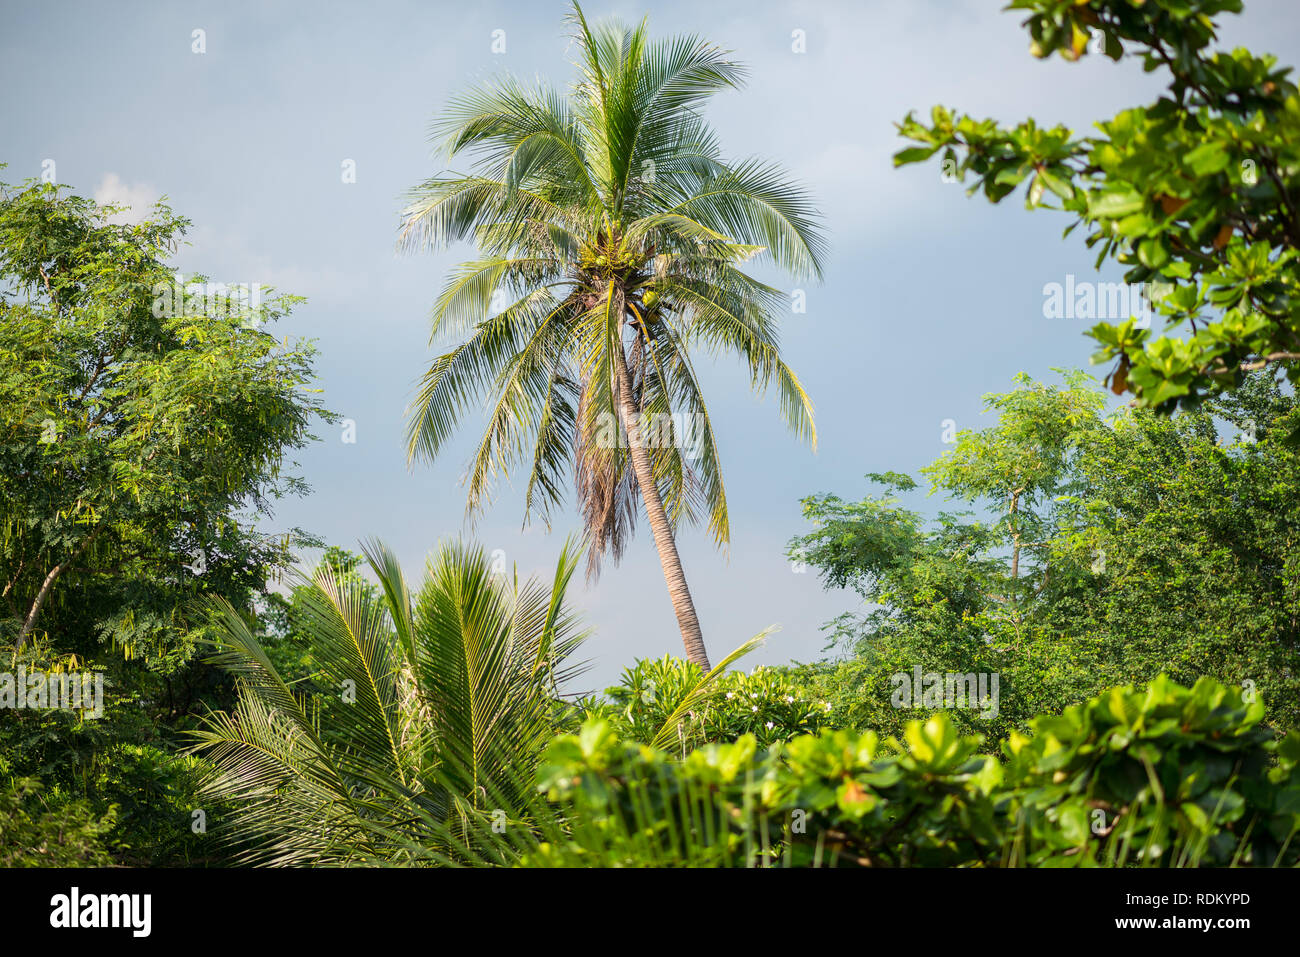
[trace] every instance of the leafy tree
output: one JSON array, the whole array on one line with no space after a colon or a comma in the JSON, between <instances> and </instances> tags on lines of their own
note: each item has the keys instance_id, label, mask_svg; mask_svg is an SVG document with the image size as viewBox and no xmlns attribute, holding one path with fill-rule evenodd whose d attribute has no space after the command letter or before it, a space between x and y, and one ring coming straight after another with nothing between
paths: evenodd
<instances>
[{"instance_id":1,"label":"leafy tree","mask_svg":"<svg viewBox=\"0 0 1300 957\"><path fill-rule=\"evenodd\" d=\"M1020 582L1022 552L1042 547L1036 540L1053 527L1053 506L1071 485L1071 467L1077 463L1089 434L1098 426L1105 399L1088 385L1092 380L1082 372L1065 372L1063 387L1046 387L1022 373L1015 380L1020 387L1008 393L987 396L985 412L996 412L1000 419L996 426L976 432L967 430L958 435L954 446L923 472L932 478L932 491L943 490L968 503L983 500L1005 504L998 533L1010 550L1010 576L1015 586ZM1018 600L1020 595L1012 593L1010 600Z\"/></svg>"},{"instance_id":2,"label":"leafy tree","mask_svg":"<svg viewBox=\"0 0 1300 957\"><path fill-rule=\"evenodd\" d=\"M1086 690L1113 683L1147 680L1160 670L1187 684L1204 674L1258 692L1270 706L1269 720L1291 728L1300 724L1300 458L1287 439L1300 422L1295 394L1286 394L1267 376L1255 375L1230 396L1221 397L1194 414L1169 420L1143 414L1121 415L1112 428L1098 432L1078 464L1085 491L1073 502L1053 541L1051 563L1062 572L1044 593L1043 618L1048 637L1078 661L1072 669L1087 678Z\"/></svg>"},{"instance_id":3,"label":"leafy tree","mask_svg":"<svg viewBox=\"0 0 1300 957\"><path fill-rule=\"evenodd\" d=\"M888 492L850 503L834 495L810 496L802 507L815 529L791 542L791 555L818 569L829 586L854 588L864 601L865 611L843 615L828 626L835 643L853 655L838 664L794 669L815 694L827 700L842 723L897 734L912 712L893 707L896 674L999 674L998 710L972 709L953 716L962 730L995 740L1030 717L1045 702L1028 692L1034 672L1017 668L1035 644L1035 609L1042 603L1043 581L1061 571L1047 567L1051 536L1060 519L1059 497L1078 482L1076 467L1086 435L1102 427L1103 400L1084 374L1065 372L1061 386L1040 384L1021 374L1013 391L985 396L986 411L998 414L996 426L958 433L954 446L923 472L931 479L931 490L978 509L978 513L940 511L932 522L902 504L897 495L917 488L911 477L894 473L868 475Z\"/></svg>"},{"instance_id":4,"label":"leafy tree","mask_svg":"<svg viewBox=\"0 0 1300 957\"><path fill-rule=\"evenodd\" d=\"M1161 671L1189 684L1206 675L1261 695L1270 705L1269 719L1282 727L1300 725L1300 588L1297 584L1297 545L1300 541L1300 456L1284 440L1300 419L1300 405L1266 375L1256 374L1236 389L1177 419L1128 408L1104 418L1099 393L1072 375L1062 387L1046 387L1021 377L1016 391L987 398L1000 420L990 428L962 433L954 447L926 470L933 487L980 510L976 517L941 513L930 522L889 494L847 504L834 496L812 496L803 506L815 529L790 543L792 553L820 570L828 584L857 588L867 608L833 621L831 631L853 654L848 661L803 667L794 671L849 724L896 733L910 713L893 707L891 682L898 673L999 673L1000 710L992 726L973 710L952 715L963 730L1004 733L1039 712L1057 711L1111 685L1151 680ZM913 485L905 475L872 476L905 491Z\"/></svg>"},{"instance_id":5,"label":"leafy tree","mask_svg":"<svg viewBox=\"0 0 1300 957\"><path fill-rule=\"evenodd\" d=\"M125 864L193 863L199 855L188 817L193 795L194 761L174 756L172 735L202 706L229 701L231 681L194 656L207 619L191 605L201 594L218 594L247 609L297 544L311 544L297 529L273 540L253 527L277 498L307 489L289 470L287 456L307 443L313 417L329 418L307 391L313 353L311 346L282 343L263 329L298 301L294 297L243 295L197 276L183 286L167 263L189 224L160 205L144 223L112 223L112 211L47 183L0 187L0 580L0 637L9 648L1 670L93 671L104 679L103 715L94 720L70 711L6 709L0 714L0 772L8 779L40 778L47 790L40 799L82 821L77 830L61 817L69 846L85 838L87 860L101 862L106 851Z\"/></svg>"},{"instance_id":6,"label":"leafy tree","mask_svg":"<svg viewBox=\"0 0 1300 957\"><path fill-rule=\"evenodd\" d=\"M917 163L941 152L947 171L997 203L1026 182L1026 207L1059 209L1075 217L1066 234L1084 223L1089 247L1097 247L1097 266L1110 259L1127 266L1126 281L1148 283L1167 328L1160 336L1131 318L1117 325L1101 322L1089 332L1100 344L1093 361L1118 360L1107 378L1115 394L1132 393L1139 405L1165 410L1193 406L1208 394L1240 386L1247 372L1277 363L1293 383L1300 381L1300 204L1300 92L1274 57L1211 49L1216 37L1214 16L1242 11L1241 0L1014 0L1007 8L1024 11L1035 57L1058 52L1070 62L1099 51L1112 58L1139 56L1146 71L1163 71L1169 78L1168 90L1155 103L1126 110L1098 125L1099 134L1083 137L1062 126L1044 128L1032 119L1010 128L935 106L928 125L909 114L900 125L901 134L916 144L896 153L895 164Z\"/></svg>"},{"instance_id":7,"label":"leafy tree","mask_svg":"<svg viewBox=\"0 0 1300 957\"><path fill-rule=\"evenodd\" d=\"M715 435L693 363L698 353L737 355L746 363L755 390L776 382L783 416L796 435L815 443L811 402L780 354L777 317L786 297L740 268L761 256L798 276L820 276L824 247L811 201L778 167L757 159L727 161L700 110L715 92L740 86L745 70L716 47L692 35L651 42L643 24L632 29L615 22L590 25L576 4L570 17L580 58L580 76L568 96L542 83L532 88L508 77L456 99L436 130L449 158L473 156L472 173L440 175L418 186L405 213L403 237L410 246L474 239L484 257L459 267L435 304L433 331L456 342L426 373L409 421L409 450L412 458L435 459L464 414L486 396L489 421L468 472L468 508L484 506L496 475L528 462L527 513L545 520L562 497L570 467L590 543L589 568L594 574L606 553L617 560L632 531L639 496L652 531L688 657L707 673L710 664L673 535L681 523L704 519L719 546L729 541L729 521Z\"/></svg>"},{"instance_id":8,"label":"leafy tree","mask_svg":"<svg viewBox=\"0 0 1300 957\"><path fill-rule=\"evenodd\" d=\"M185 610L199 593L221 594L244 608L305 537L297 530L273 539L254 528L256 516L270 514L275 499L307 489L288 469L287 455L306 444L313 418L330 418L310 394L311 345L282 343L261 327L281 317L298 299L286 296L242 300L202 281L180 289L167 261L189 224L160 205L138 226L112 223L109 210L52 185L32 182L19 189L5 186L0 204L0 538L1 634L19 650L35 636L50 635L60 651L89 654L109 642L163 674L178 672L192 656L192 632L203 623Z\"/></svg>"},{"instance_id":9,"label":"leafy tree","mask_svg":"<svg viewBox=\"0 0 1300 957\"><path fill-rule=\"evenodd\" d=\"M1006 601L1014 589L1005 558L997 553L1006 526L970 520L968 515L943 512L931 524L889 492L848 503L833 495L814 496L804 500L804 513L816 528L791 542L791 556L818 569L827 585L852 588L863 598L864 610L843 614L826 626L832 640L827 650L838 647L847 659L789 668L791 677L808 689L806 693L830 704L837 727L869 728L896 735L915 711L899 711L891 705L894 675L921 672L999 673L1006 680L1007 661L1002 642L991 641L991 635L1002 635L1020 609ZM1018 700L1005 685L999 689L1004 701L992 725L972 713L953 716L965 733L987 733L991 740L1030 715L1007 705ZM901 492L915 487L907 476L871 475Z\"/></svg>"}]
</instances>

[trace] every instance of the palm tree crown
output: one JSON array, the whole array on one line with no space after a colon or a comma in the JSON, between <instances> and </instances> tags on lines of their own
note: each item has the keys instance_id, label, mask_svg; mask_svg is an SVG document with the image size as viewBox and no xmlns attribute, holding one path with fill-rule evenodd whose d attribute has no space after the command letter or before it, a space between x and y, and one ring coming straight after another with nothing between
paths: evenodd
<instances>
[{"instance_id":1,"label":"palm tree crown","mask_svg":"<svg viewBox=\"0 0 1300 957\"><path fill-rule=\"evenodd\" d=\"M741 86L745 71L722 50L692 35L651 41L642 25L590 24L576 4L570 17L580 56L578 81L567 96L544 84L526 86L509 77L455 99L434 132L449 158L468 157L472 172L439 176L417 186L403 215L402 242L409 247L438 246L472 238L483 257L458 266L437 300L432 327L455 346L435 360L424 377L408 422L409 457L433 461L466 411L486 400L488 422L468 470L468 510L486 505L495 477L527 462L526 513L548 522L572 475L589 542L589 572L595 574L604 555L619 559L643 500L690 658L709 665L672 536L679 523L704 520L720 547L729 542L729 522L715 436L691 355L735 353L745 361L758 392L775 382L784 419L796 435L816 446L811 404L800 382L781 358L776 317L786 295L742 271L743 264L765 256L798 278L821 276L824 246L811 198L776 166L754 158L728 163L699 110L715 92Z\"/></svg>"}]
</instances>

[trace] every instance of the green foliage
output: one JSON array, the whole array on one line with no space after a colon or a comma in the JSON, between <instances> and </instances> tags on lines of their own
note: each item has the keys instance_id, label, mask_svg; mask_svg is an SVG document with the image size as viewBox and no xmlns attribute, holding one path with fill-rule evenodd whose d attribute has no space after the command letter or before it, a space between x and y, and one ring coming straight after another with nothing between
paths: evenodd
<instances>
[{"instance_id":1,"label":"green foliage","mask_svg":"<svg viewBox=\"0 0 1300 957\"><path fill-rule=\"evenodd\" d=\"M707 696L692 704L683 718L670 724L671 746L683 753L708 742L731 742L748 733L762 746L818 730L829 716L827 703L810 699L805 690L780 671L760 666L751 673L729 671L714 681ZM604 700L583 701L580 718L605 718L621 739L653 743L699 684L703 674L696 664L681 658L666 656L656 660L637 660L623 672L618 685L605 689Z\"/></svg>"},{"instance_id":2,"label":"green foliage","mask_svg":"<svg viewBox=\"0 0 1300 957\"><path fill-rule=\"evenodd\" d=\"M122 685L115 669L103 669L104 687L102 715L57 709L0 708L0 779L33 779L42 782L42 800L58 808L75 807L85 822L105 820L102 845L117 864L132 866L190 866L211 861L200 836L191 830L191 810L202 807L217 815L215 804L197 802L198 760L174 754L176 744L171 729L158 727L147 712L141 690ZM2 671L80 672L84 663L75 657L52 654L45 642L36 641L5 660Z\"/></svg>"},{"instance_id":3,"label":"green foliage","mask_svg":"<svg viewBox=\"0 0 1300 957\"><path fill-rule=\"evenodd\" d=\"M237 610L218 602L222 630L217 661L238 676L241 694L233 712L213 714L195 735L195 749L210 762L201 787L202 796L231 806L211 835L240 849L239 861L275 865L405 864L438 860L448 845L448 827L476 811L511 813L526 800L517 783L529 777L541 751L560 722L557 685L573 672L564 662L584 636L564 599L577 560L566 546L549 586L498 577L483 550L444 544L430 561L424 582L412 594L392 553L376 542L364 549L379 588L348 570L323 562L301 597L302 627L315 670L311 687L290 685Z\"/></svg>"},{"instance_id":4,"label":"green foliage","mask_svg":"<svg viewBox=\"0 0 1300 957\"><path fill-rule=\"evenodd\" d=\"M132 866L196 866L221 862L221 856L202 830L194 831L194 811L203 812L205 825L209 818L220 822L225 812L224 806L201 797L199 788L207 770L202 760L152 746L121 744L99 758L97 776L90 788L96 808L109 801L116 812L111 837L114 860Z\"/></svg>"},{"instance_id":5,"label":"green foliage","mask_svg":"<svg viewBox=\"0 0 1300 957\"><path fill-rule=\"evenodd\" d=\"M1089 694L1106 685L1150 680L1160 670L1189 685L1202 675L1263 694L1273 725L1300 727L1300 459L1287 437L1300 423L1300 405L1260 375L1200 412L1170 421L1147 414L1120 415L1112 428L1097 433L1080 465L1086 491L1071 503L1045 557L1052 576L1040 596L1042 638L1034 652L1050 685L1070 684Z\"/></svg>"},{"instance_id":6,"label":"green foliage","mask_svg":"<svg viewBox=\"0 0 1300 957\"><path fill-rule=\"evenodd\" d=\"M754 787L754 738L746 735L734 743L708 745L686 755L680 763L648 746L621 742L604 719L586 721L578 734L560 736L547 748L539 774L539 786L548 800L559 807L558 825L545 834L548 840L532 841L526 830L517 839L523 847L512 847L504 862L533 867L559 866L723 866L756 856L764 832L752 825L742 793Z\"/></svg>"},{"instance_id":7,"label":"green foliage","mask_svg":"<svg viewBox=\"0 0 1300 957\"><path fill-rule=\"evenodd\" d=\"M1105 420L1097 392L1075 379L1058 389L1019 379L1016 391L987 401L999 420L989 429L961 432L954 447L927 470L933 487L980 510L975 518L941 513L930 522L889 494L850 504L830 495L804 500L814 530L791 542L791 555L818 568L827 584L856 588L867 608L829 623L832 636L852 658L792 669L789 675L832 704L840 725L900 734L903 722L924 712L891 706L891 676L914 672L999 674L1001 701L995 721L968 710L950 715L960 729L996 740L1043 711L1058 711L1112 685L1150 681L1161 671L1188 685L1205 675L1264 695L1276 726L1300 726L1300 646L1297 642L1300 457L1284 440L1300 421L1298 402L1259 373L1201 409L1172 419L1126 408Z\"/></svg>"},{"instance_id":8,"label":"green foliage","mask_svg":"<svg viewBox=\"0 0 1300 957\"><path fill-rule=\"evenodd\" d=\"M188 612L198 594L219 594L244 607L304 537L269 538L255 529L250 510L269 515L274 499L307 488L287 471L286 455L306 444L314 417L330 418L309 394L312 348L282 342L263 329L300 300L284 295L232 310L230 299L193 292L174 302L175 275L166 262L189 224L160 205L142 225L115 225L107 209L48 184L33 182L0 198L0 405L5 439L0 443L0 577L3 588L0 635L19 646L43 634L56 640L59 650L89 655L110 642L164 676L185 668L205 620Z\"/></svg>"},{"instance_id":9,"label":"green foliage","mask_svg":"<svg viewBox=\"0 0 1300 957\"><path fill-rule=\"evenodd\" d=\"M141 715L139 705L128 696L114 694L109 681L105 679L103 714L97 719L83 711L52 708L0 708L0 775L37 778L47 785L62 789L85 790L96 775L99 755L111 748L116 741L133 738L143 733L147 718ZM75 656L54 654L45 642L31 642L21 651L0 657L0 671L15 677L21 669L29 674L39 672L53 674L77 672L94 676L97 671L85 669L85 662Z\"/></svg>"},{"instance_id":10,"label":"green foliage","mask_svg":"<svg viewBox=\"0 0 1300 957\"><path fill-rule=\"evenodd\" d=\"M1040 717L1005 744L1006 762L979 752L980 738L960 735L945 714L907 723L901 740L838 730L800 737L761 752L751 736L697 750L679 762L644 746L623 743L605 720L588 721L578 734L561 736L547 750L538 785L574 826L567 835L549 834L519 858L528 865L851 866L1080 866L1129 863L1144 866L1294 865L1300 858L1293 836L1300 825L1300 734L1279 741L1259 725L1263 705L1245 702L1240 693L1205 679L1189 690L1160 677L1146 690L1116 688L1059 716Z\"/></svg>"},{"instance_id":11,"label":"green foliage","mask_svg":"<svg viewBox=\"0 0 1300 957\"><path fill-rule=\"evenodd\" d=\"M1031 865L1155 864L1224 866L1232 864L1272 866L1300 862L1300 848L1293 840L1300 823L1300 734L1293 732L1280 741L1260 723L1266 710L1259 699L1246 700L1241 691L1204 678L1188 690L1160 675L1144 691L1118 687L1056 716L1042 716L1031 722L1029 736L1014 734L1003 746L1008 759L1008 780L1018 788L1020 846Z\"/></svg>"},{"instance_id":12,"label":"green foliage","mask_svg":"<svg viewBox=\"0 0 1300 957\"><path fill-rule=\"evenodd\" d=\"M1126 110L1098 126L1099 134L1084 138L1063 127L1043 128L1032 119L1010 128L935 106L928 125L909 114L900 125L901 135L917 144L895 154L895 165L919 162L941 152L946 171L996 203L1026 182L1026 206L1061 209L1086 226L1088 247L1097 249L1097 266L1110 259L1127 266L1126 281L1150 283L1169 332L1182 326L1182 335L1157 335L1131 319L1116 325L1102 322L1090 331L1100 345L1093 361L1119 359L1109 378L1115 393L1132 392L1140 405L1166 410L1194 406L1204 395L1239 386L1244 371L1279 361L1293 383L1300 381L1300 294L1296 255L1300 245L1300 92L1274 57L1213 50L1216 15L1241 12L1241 0L1014 0L1007 9L1026 11L1033 55L1045 57L1056 51L1070 61L1100 50L1113 59L1139 55L1147 72L1162 70L1170 77L1167 91L1153 104Z\"/></svg>"},{"instance_id":13,"label":"green foliage","mask_svg":"<svg viewBox=\"0 0 1300 957\"><path fill-rule=\"evenodd\" d=\"M95 814L84 801L50 802L43 793L40 782L32 778L19 778L0 788L0 867L107 867L114 862L105 845L105 836L114 826L114 810L101 814Z\"/></svg>"}]
</instances>

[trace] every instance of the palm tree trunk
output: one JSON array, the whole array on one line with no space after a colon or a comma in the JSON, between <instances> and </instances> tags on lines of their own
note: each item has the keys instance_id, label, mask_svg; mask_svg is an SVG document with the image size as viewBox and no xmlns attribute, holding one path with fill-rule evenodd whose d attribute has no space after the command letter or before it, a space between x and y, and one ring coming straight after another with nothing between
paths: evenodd
<instances>
[{"instance_id":1,"label":"palm tree trunk","mask_svg":"<svg viewBox=\"0 0 1300 957\"><path fill-rule=\"evenodd\" d=\"M706 674L711 670L694 605L681 564L671 528L654 478L649 454L643 443L639 427L638 413L633 403L630 374L619 336L618 347L614 351L619 390L619 409L628 440L631 459L655 542L688 659L697 664Z\"/></svg>"}]
</instances>

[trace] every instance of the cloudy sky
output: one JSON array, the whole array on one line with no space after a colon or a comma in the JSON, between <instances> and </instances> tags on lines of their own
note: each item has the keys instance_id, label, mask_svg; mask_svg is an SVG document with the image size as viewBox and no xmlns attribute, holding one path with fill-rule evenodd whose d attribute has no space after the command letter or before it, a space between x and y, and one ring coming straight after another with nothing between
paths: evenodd
<instances>
[{"instance_id":1,"label":"cloudy sky","mask_svg":"<svg viewBox=\"0 0 1300 957\"><path fill-rule=\"evenodd\" d=\"M501 72L567 84L573 75L562 2L200 3L175 3L6 3L0 40L0 157L9 183L39 175L52 159L58 180L79 192L144 209L160 195L195 224L176 265L227 282L257 282L309 298L278 331L316 338L325 403L355 423L355 444L331 428L299 460L314 494L283 505L267 528L299 525L345 547L373 534L390 542L413 572L437 540L468 534L528 572L545 570L577 522L571 509L551 529L521 529L521 496L507 487L473 527L465 525L462 479L476 423L436 466L405 467L403 411L430 359L428 315L440 283L468 247L429 257L395 253L396 218L406 189L444 168L430 152L426 128L453 93ZM733 529L731 551L722 555L702 534L684 533L679 545L714 660L768 624L782 628L746 665L818 658L822 623L854 605L851 594L823 590L814 574L796 574L783 554L789 538L806 530L799 499L821 491L859 498L867 471L916 471L943 451L943 420L978 428L983 393L1006 389L1019 370L1047 378L1052 367L1088 366L1087 321L1043 318L1043 286L1071 275L1093 280L1092 258L1058 213L1027 213L1015 198L996 208L941 180L936 165L892 170L896 120L939 103L1010 123L1029 116L1078 128L1155 98L1161 83L1133 62L1033 60L1015 15L990 0L588 2L588 16L649 17L652 33L696 32L733 51L753 72L747 89L717 97L709 113L729 154L776 158L813 189L825 217L832 250L823 285L807 287L807 311L787 317L784 347L816 404L820 446L814 455L782 431L774 399L755 399L740 368L706 367L705 386L720 437ZM643 526L626 559L577 596L595 629L587 686L609 684L633 657L680 653L680 641L648 530ZM1247 0L1245 16L1224 22L1221 41L1300 63L1300 9L1293 0ZM346 161L355 163L355 182L343 182Z\"/></svg>"}]
</instances>

